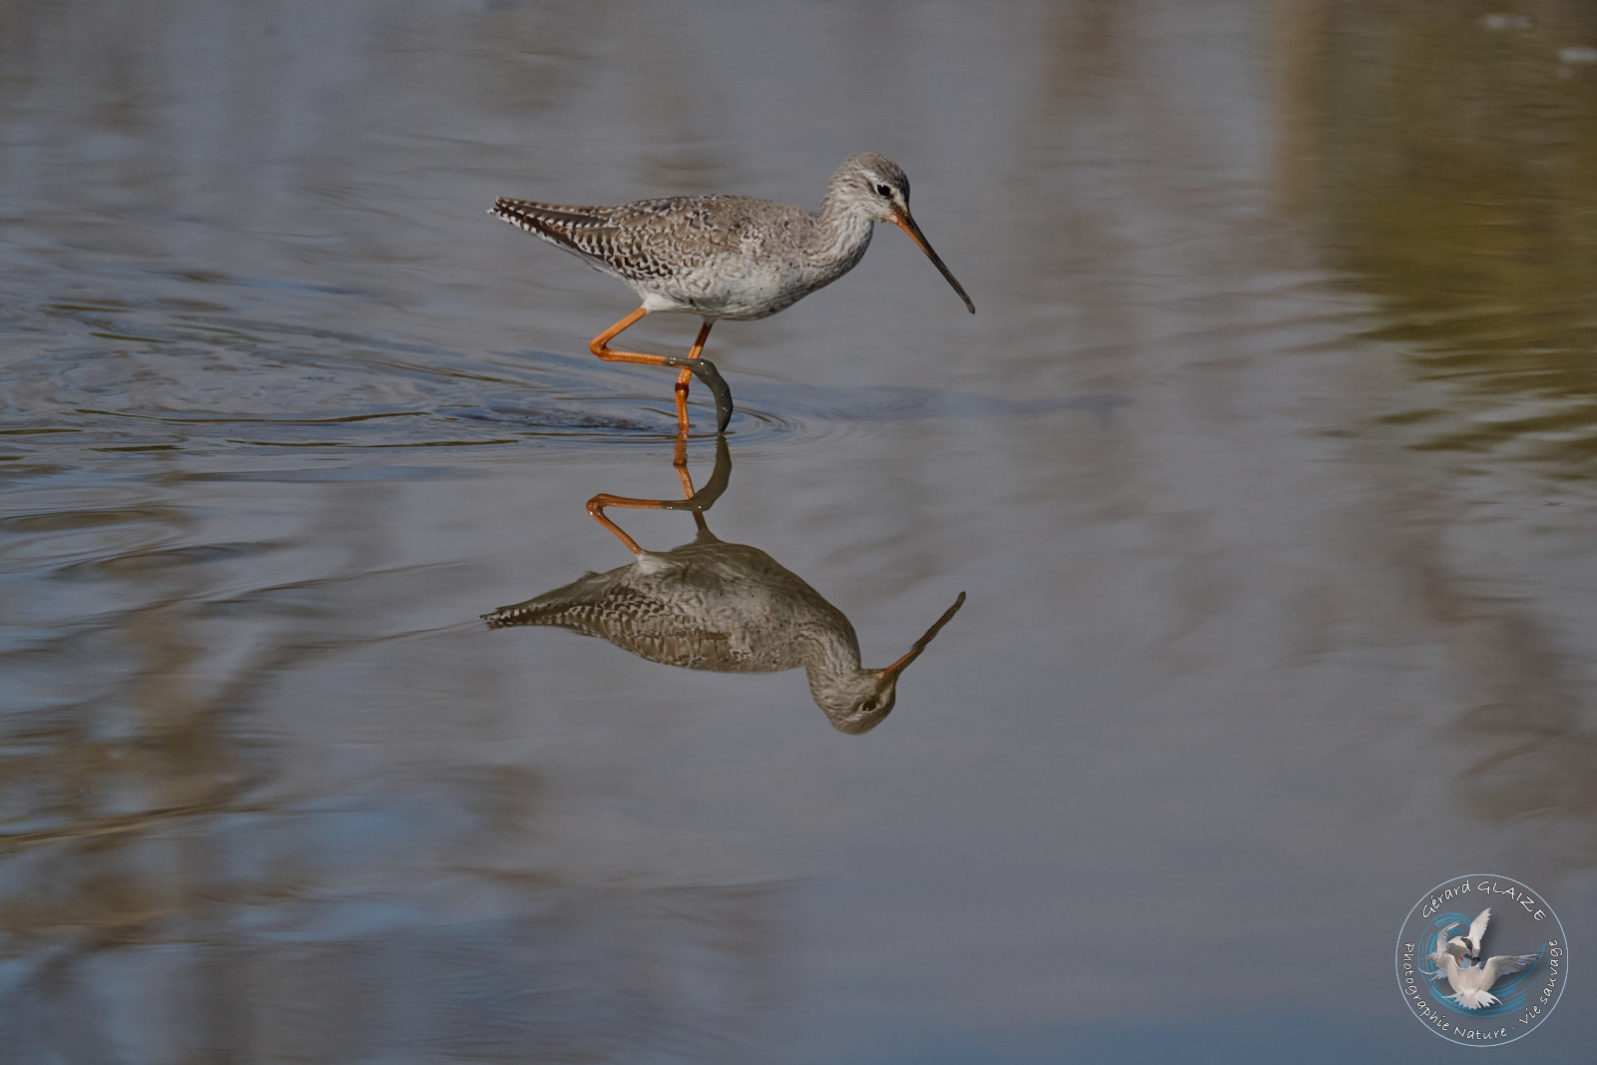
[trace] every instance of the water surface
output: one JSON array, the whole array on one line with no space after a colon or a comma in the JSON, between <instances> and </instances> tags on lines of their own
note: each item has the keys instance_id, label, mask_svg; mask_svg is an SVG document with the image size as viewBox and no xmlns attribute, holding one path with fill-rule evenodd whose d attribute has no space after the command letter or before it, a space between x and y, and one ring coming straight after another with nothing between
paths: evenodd
<instances>
[{"instance_id":1,"label":"water surface","mask_svg":"<svg viewBox=\"0 0 1597 1065\"><path fill-rule=\"evenodd\" d=\"M1597 44L1597 19L1570 5L1414 7L1373 4L859 5L202 4L17 3L0 25L0 1035L24 1062L946 1062L1451 1060L1459 1053L1406 1018L1391 976L1392 935L1421 891L1474 868L1516 876L1553 900L1572 939L1571 982L1557 1014L1503 1059L1588 1061L1597 993L1583 975L1597 892L1593 495L1597 70L1572 50ZM676 495L669 374L596 363L586 340L632 307L630 293L483 213L496 194L601 203L670 192L739 191L813 205L836 163L853 150L885 151L911 174L917 218L978 305L972 318L911 243L889 229L847 279L769 321L719 325L709 344L739 403L727 441L735 471L709 519L718 536L765 551L848 615L869 664L891 661L963 590L968 603L903 679L894 713L864 738L833 731L801 675L674 670L567 631L487 628L477 616L631 557L583 509L593 494ZM690 513L632 513L626 529L657 551L693 539ZM636 329L639 345L685 349L694 322L666 319ZM702 402L686 460L701 482L716 459Z\"/></svg>"}]
</instances>

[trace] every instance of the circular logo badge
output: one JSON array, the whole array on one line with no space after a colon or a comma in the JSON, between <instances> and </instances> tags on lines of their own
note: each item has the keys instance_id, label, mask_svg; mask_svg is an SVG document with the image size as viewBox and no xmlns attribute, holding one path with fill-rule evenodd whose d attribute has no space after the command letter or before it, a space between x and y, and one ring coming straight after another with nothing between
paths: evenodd
<instances>
[{"instance_id":1,"label":"circular logo badge","mask_svg":"<svg viewBox=\"0 0 1597 1065\"><path fill-rule=\"evenodd\" d=\"M1410 1012L1436 1035L1460 1044L1476 1046L1507 1043L1523 1037L1547 1019L1561 997L1568 975L1569 949L1560 920L1543 896L1517 881L1497 874L1468 874L1443 881L1416 902L1399 930L1395 964L1399 988Z\"/></svg>"}]
</instances>

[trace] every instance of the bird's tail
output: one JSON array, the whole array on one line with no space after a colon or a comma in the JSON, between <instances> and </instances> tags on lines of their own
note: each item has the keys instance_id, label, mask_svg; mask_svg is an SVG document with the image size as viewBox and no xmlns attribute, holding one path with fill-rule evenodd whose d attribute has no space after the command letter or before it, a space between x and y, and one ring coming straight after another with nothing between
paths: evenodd
<instances>
[{"instance_id":1,"label":"bird's tail","mask_svg":"<svg viewBox=\"0 0 1597 1065\"><path fill-rule=\"evenodd\" d=\"M589 633L602 614L596 607L612 585L613 574L589 573L572 583L524 602L503 606L481 616L491 629L522 625L549 625L566 627Z\"/></svg>"},{"instance_id":2,"label":"bird's tail","mask_svg":"<svg viewBox=\"0 0 1597 1065\"><path fill-rule=\"evenodd\" d=\"M1495 1006L1500 1000L1488 991L1479 989L1465 989L1447 998L1468 1009L1480 1009Z\"/></svg>"},{"instance_id":3,"label":"bird's tail","mask_svg":"<svg viewBox=\"0 0 1597 1065\"><path fill-rule=\"evenodd\" d=\"M488 213L567 250L590 258L602 251L602 238L612 231L608 220L598 208L554 204L500 197Z\"/></svg>"}]
</instances>

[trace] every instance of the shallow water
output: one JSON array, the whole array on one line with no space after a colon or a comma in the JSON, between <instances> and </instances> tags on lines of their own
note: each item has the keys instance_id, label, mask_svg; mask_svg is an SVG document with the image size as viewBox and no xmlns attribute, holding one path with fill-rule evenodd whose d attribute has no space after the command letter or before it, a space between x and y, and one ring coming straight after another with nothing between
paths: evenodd
<instances>
[{"instance_id":1,"label":"shallow water","mask_svg":"<svg viewBox=\"0 0 1597 1065\"><path fill-rule=\"evenodd\" d=\"M1593 702L1597 284L1597 69L1569 49L1597 44L1597 20L1576 5L1523 4L1524 23L1453 5L852 5L202 4L14 3L0 22L0 1039L21 1062L1042 1061L1445 1061L1460 1053L1407 1018L1392 979L1393 936L1416 897L1449 875L1493 870L1533 885L1556 906L1571 939L1570 983L1556 1014L1503 1059L1589 1061L1597 986L1582 976L1597 895L1597 708ZM964 590L967 604L904 676L894 713L864 738L833 731L800 675L674 670L566 631L486 628L478 616L631 557L584 509L595 493L677 499L670 374L596 363L586 340L633 306L629 292L483 213L496 194L588 202L723 189L812 204L844 154L883 150L915 181L915 215L979 308L973 318L907 239L887 229L852 275L769 321L718 325L708 347L736 395L726 488L703 519L716 536L766 552L849 617L869 666L891 662ZM611 511L647 549L691 541L690 513ZM687 469L702 486L717 456L699 389ZM639 347L685 348L692 320L647 321Z\"/></svg>"}]
</instances>

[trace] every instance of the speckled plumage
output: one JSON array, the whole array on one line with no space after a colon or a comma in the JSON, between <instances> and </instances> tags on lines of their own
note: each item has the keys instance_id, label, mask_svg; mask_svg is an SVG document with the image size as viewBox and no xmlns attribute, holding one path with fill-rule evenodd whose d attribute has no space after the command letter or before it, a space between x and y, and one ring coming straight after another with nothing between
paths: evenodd
<instances>
[{"instance_id":1,"label":"speckled plumage","mask_svg":"<svg viewBox=\"0 0 1597 1065\"><path fill-rule=\"evenodd\" d=\"M755 320L774 314L840 277L859 262L869 244L874 222L893 222L912 237L974 313L970 298L926 241L909 210L909 183L901 168L881 155L865 153L849 156L832 176L818 212L754 197L731 195L670 196L611 206L568 205L499 197L489 213L579 257L591 267L628 284L642 301L639 310L593 340L590 349L601 358L678 365L665 357L608 348L608 342L647 312L697 313L704 323L689 358L698 358L711 324L720 319ZM690 371L682 370L678 383L680 425L687 426L685 396Z\"/></svg>"},{"instance_id":2,"label":"speckled plumage","mask_svg":"<svg viewBox=\"0 0 1597 1065\"><path fill-rule=\"evenodd\" d=\"M721 542L705 529L694 542L665 552L640 551L633 562L604 573L590 573L561 588L484 615L490 626L540 625L561 627L604 639L645 659L686 668L724 672L772 672L804 667L814 699L839 731L866 732L886 717L894 705L897 676L963 602L964 594L903 660L884 670L861 667L858 640L849 619L804 581L756 547Z\"/></svg>"},{"instance_id":3,"label":"speckled plumage","mask_svg":"<svg viewBox=\"0 0 1597 1065\"><path fill-rule=\"evenodd\" d=\"M686 311L712 319L754 320L773 314L834 279L859 260L870 240L868 225L853 257L830 268L806 255L804 243L815 228L814 216L798 208L748 197L702 196L649 200L612 207L559 207L503 198L495 202L495 215L580 256L591 267L630 285L649 311Z\"/></svg>"},{"instance_id":4,"label":"speckled plumage","mask_svg":"<svg viewBox=\"0 0 1597 1065\"><path fill-rule=\"evenodd\" d=\"M850 156L833 175L819 211L747 196L711 195L662 197L613 206L564 205L508 198L497 198L492 214L577 255L594 268L629 284L649 311L689 311L710 319L753 320L773 314L841 276L858 263L868 246L874 221L912 220L908 213L909 183L901 168L881 155L866 153Z\"/></svg>"},{"instance_id":5,"label":"speckled plumage","mask_svg":"<svg viewBox=\"0 0 1597 1065\"><path fill-rule=\"evenodd\" d=\"M520 604L498 609L486 617L492 625L529 624L554 625L602 638L652 661L685 668L723 672L773 672L797 668L814 659L824 671L860 667L857 637L847 618L810 586L758 548L708 538L664 552L644 552L635 561L603 573L589 573L578 580Z\"/></svg>"}]
</instances>

